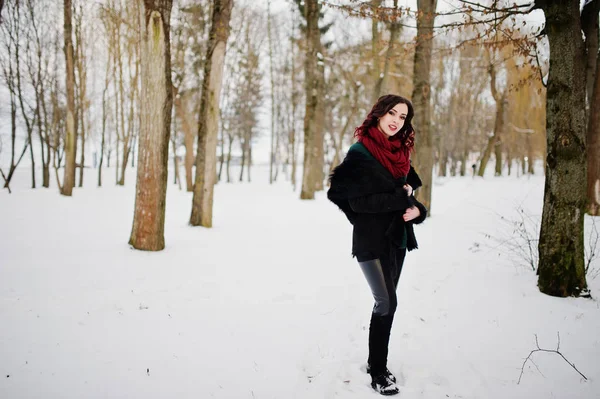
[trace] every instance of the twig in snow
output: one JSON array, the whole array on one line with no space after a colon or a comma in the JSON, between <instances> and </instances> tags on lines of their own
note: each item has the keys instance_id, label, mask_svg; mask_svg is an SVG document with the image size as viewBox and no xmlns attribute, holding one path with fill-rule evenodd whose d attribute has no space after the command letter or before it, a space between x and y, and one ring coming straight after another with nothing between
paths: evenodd
<instances>
[{"instance_id":1,"label":"twig in snow","mask_svg":"<svg viewBox=\"0 0 600 399\"><path fill-rule=\"evenodd\" d=\"M532 362L537 368L537 366L530 357L536 352L543 352L556 353L562 357L573 369L587 381L587 377L577 369L575 365L568 360L560 351L560 336L558 331L557 333L558 341L556 350L544 349L540 348L538 340L537 334L535 334L535 338L536 344L537 349L532 350L523 363L520 375L517 384L520 384L521 379L523 375L525 365L528 360ZM539 367L538 370L539 372Z\"/></svg>"}]
</instances>

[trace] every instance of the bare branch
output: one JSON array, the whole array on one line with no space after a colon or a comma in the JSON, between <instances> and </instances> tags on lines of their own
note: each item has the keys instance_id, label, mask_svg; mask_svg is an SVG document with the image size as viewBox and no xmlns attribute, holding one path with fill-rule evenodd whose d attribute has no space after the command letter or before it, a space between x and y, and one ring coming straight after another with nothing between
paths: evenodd
<instances>
[{"instance_id":1,"label":"bare branch","mask_svg":"<svg viewBox=\"0 0 600 399\"><path fill-rule=\"evenodd\" d=\"M479 3L472 2L465 0L458 0L459 2L480 8L480 10L473 10L483 12L484 10L488 12L509 12L512 14L527 14L533 9L534 3L527 3L518 5L514 4L509 7L499 8L492 6L486 6ZM520 8L530 8L525 11L519 11Z\"/></svg>"},{"instance_id":2,"label":"bare branch","mask_svg":"<svg viewBox=\"0 0 600 399\"><path fill-rule=\"evenodd\" d=\"M578 370L575 365L568 360L559 350L560 346L560 335L558 331L557 333L558 341L556 350L542 349L539 345L537 334L534 335L537 349L532 350L524 361L522 366L520 375L517 384L520 384L524 371L525 364L530 361L539 369L536 365L531 358L532 355L537 352L542 352L555 353L561 356L565 362L571 366L577 373L587 381L589 379L585 375Z\"/></svg>"}]
</instances>

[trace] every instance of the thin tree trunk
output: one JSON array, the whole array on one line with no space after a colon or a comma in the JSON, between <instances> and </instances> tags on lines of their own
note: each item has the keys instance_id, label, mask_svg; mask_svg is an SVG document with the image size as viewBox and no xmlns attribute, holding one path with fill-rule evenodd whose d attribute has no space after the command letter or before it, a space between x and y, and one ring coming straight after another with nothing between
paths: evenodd
<instances>
[{"instance_id":1,"label":"thin tree trunk","mask_svg":"<svg viewBox=\"0 0 600 399\"><path fill-rule=\"evenodd\" d=\"M305 64L305 76L306 108L304 122L304 165L302 187L300 199L315 199L315 191L322 189L324 168L323 144L324 136L324 107L323 103L324 81L324 71L323 58L321 54L321 41L318 23L319 19L319 5L317 0L305 0L306 36L307 46Z\"/></svg>"},{"instance_id":2,"label":"thin tree trunk","mask_svg":"<svg viewBox=\"0 0 600 399\"><path fill-rule=\"evenodd\" d=\"M271 20L271 14L270 7L271 1L267 0L267 32L268 42L269 60L270 82L271 106L271 133L269 178L269 183L272 184L273 180L275 160L275 117L276 119L275 110L275 88L273 64L273 47L272 43Z\"/></svg>"},{"instance_id":3,"label":"thin tree trunk","mask_svg":"<svg viewBox=\"0 0 600 399\"><path fill-rule=\"evenodd\" d=\"M30 154L31 164L32 188L36 188L35 167L35 159L33 151L32 137L32 133L35 123L35 116L32 122L26 112L26 108L23 100L23 96L21 80L21 72L20 39L20 3L16 3L15 9L12 11L16 12L16 21L14 21L16 26L15 33L15 51L16 71L15 73L17 85L17 95L23 119L26 125L27 139ZM35 115L39 112L36 108L34 115ZM13 176L9 171L9 177Z\"/></svg>"},{"instance_id":4,"label":"thin tree trunk","mask_svg":"<svg viewBox=\"0 0 600 399\"><path fill-rule=\"evenodd\" d=\"M194 139L197 128L195 122L189 112L189 108L188 104L191 99L187 93L183 93L177 98L175 98L175 109L178 116L181 121L181 126L184 136L184 144L186 151L184 164L186 177L186 192L193 192L193 176L194 154Z\"/></svg>"},{"instance_id":5,"label":"thin tree trunk","mask_svg":"<svg viewBox=\"0 0 600 399\"><path fill-rule=\"evenodd\" d=\"M495 134L488 138L488 142L480 161L480 164L478 172L478 176L483 177L485 172L486 167L492 152L496 146L498 138Z\"/></svg>"},{"instance_id":6,"label":"thin tree trunk","mask_svg":"<svg viewBox=\"0 0 600 399\"><path fill-rule=\"evenodd\" d=\"M190 225L197 226L212 227L212 219L214 188L216 177L216 151L218 134L220 93L222 84L224 62L227 41L230 30L229 26L233 4L233 0L215 0L213 9L212 22L209 38L200 105L198 133L198 154L196 162L196 172Z\"/></svg>"},{"instance_id":7,"label":"thin tree trunk","mask_svg":"<svg viewBox=\"0 0 600 399\"><path fill-rule=\"evenodd\" d=\"M36 21L35 8L31 0L28 0L26 4L28 9L31 23L35 37L35 45L37 66L36 70L32 70L30 63L30 75L34 84L36 104L35 118L37 119L37 126L40 143L40 150L42 161L43 182L42 187L49 187L49 157L50 155L48 147L48 128L47 111L45 101L45 95L44 84L42 74L43 46L41 42L40 33L38 29L38 22Z\"/></svg>"},{"instance_id":8,"label":"thin tree trunk","mask_svg":"<svg viewBox=\"0 0 600 399\"><path fill-rule=\"evenodd\" d=\"M290 36L291 54L291 102L292 110L290 120L290 130L289 135L292 168L291 173L291 179L293 190L296 190L297 186L297 168L296 145L296 131L295 126L297 106L296 80L295 53L295 48L294 39L296 22L295 15L295 6L292 9L292 31Z\"/></svg>"},{"instance_id":9,"label":"thin tree trunk","mask_svg":"<svg viewBox=\"0 0 600 399\"><path fill-rule=\"evenodd\" d=\"M141 55L142 59L142 91L140 109L142 114L141 119L138 159L136 195L132 234L129 242L135 249L155 251L161 250L165 247L164 230L168 167L168 157L172 107L173 103L172 92L170 52L170 16L173 0L144 0L144 6L139 14L142 31Z\"/></svg>"},{"instance_id":10,"label":"thin tree trunk","mask_svg":"<svg viewBox=\"0 0 600 399\"><path fill-rule=\"evenodd\" d=\"M251 175L252 155L252 148L250 140L249 142L248 152L247 159L247 177L249 184L251 181Z\"/></svg>"},{"instance_id":11,"label":"thin tree trunk","mask_svg":"<svg viewBox=\"0 0 600 399\"><path fill-rule=\"evenodd\" d=\"M371 22L371 31L372 35L371 40L371 73L373 85L372 103L376 102L379 96L380 88L380 74L381 76L379 58L381 36L379 29L379 20L376 15L373 15ZM370 5L373 13L376 14L376 10L381 6L382 0L371 0Z\"/></svg>"},{"instance_id":12,"label":"thin tree trunk","mask_svg":"<svg viewBox=\"0 0 600 399\"><path fill-rule=\"evenodd\" d=\"M600 7L600 0L594 0L586 5L582 13L582 18L583 29L586 35L587 69L587 95L589 103L589 118L587 122L587 130L586 134L587 146L587 199L588 203L587 212L593 216L600 216L600 53L598 53L598 41L599 19L598 15Z\"/></svg>"},{"instance_id":13,"label":"thin tree trunk","mask_svg":"<svg viewBox=\"0 0 600 399\"><path fill-rule=\"evenodd\" d=\"M599 44L599 22L600 0L592 0L586 4L581 14L582 29L585 34L586 74L586 95L588 108L589 112L593 112L592 104L592 100L594 89L595 76L598 69L597 64Z\"/></svg>"},{"instance_id":14,"label":"thin tree trunk","mask_svg":"<svg viewBox=\"0 0 600 399\"><path fill-rule=\"evenodd\" d=\"M585 127L585 79L578 78L585 76L585 62L580 19L579 2L559 0L547 0L540 5L546 15L546 28L550 49L550 65L547 90L547 160L543 210L539 242L539 251L538 286L541 292L554 296L577 296L587 291L584 258L584 215L586 204L586 186L580 183L587 180L585 158L581 154L586 154Z\"/></svg>"},{"instance_id":15,"label":"thin tree trunk","mask_svg":"<svg viewBox=\"0 0 600 399\"><path fill-rule=\"evenodd\" d=\"M232 155L233 137L233 136L228 134L228 139L229 139L227 156L226 165L227 182L229 183L231 182L230 165Z\"/></svg>"},{"instance_id":16,"label":"thin tree trunk","mask_svg":"<svg viewBox=\"0 0 600 399\"><path fill-rule=\"evenodd\" d=\"M431 106L430 97L431 93L430 80L433 28L437 0L417 0L418 9L417 28L417 34L414 63L414 71L413 76L414 86L412 98L414 107L416 111L413 124L417 132L416 153L414 165L421 178L423 185L418 191L418 199L431 213L432 179L432 174L434 165L433 152L433 145L431 129Z\"/></svg>"},{"instance_id":17,"label":"thin tree trunk","mask_svg":"<svg viewBox=\"0 0 600 399\"><path fill-rule=\"evenodd\" d=\"M76 146L75 113L75 103L74 88L75 84L74 67L74 58L72 36L72 0L64 0L64 36L66 67L66 85L67 101L65 155L66 155L63 182L61 194L67 196L71 196L75 181Z\"/></svg>"},{"instance_id":18,"label":"thin tree trunk","mask_svg":"<svg viewBox=\"0 0 600 399\"><path fill-rule=\"evenodd\" d=\"M108 62L107 64L107 69L106 73L105 84L102 95L102 127L101 140L100 157L98 171L98 187L102 187L102 169L104 156L104 152L106 144L106 131L107 109L106 111L107 103L106 98L108 87Z\"/></svg>"},{"instance_id":19,"label":"thin tree trunk","mask_svg":"<svg viewBox=\"0 0 600 399\"><path fill-rule=\"evenodd\" d=\"M177 139L178 133L176 120L178 118L172 118L173 128L173 133L171 136L171 143L173 154L174 176L174 184L178 184L179 190L182 190L182 186L181 181L179 169L179 160L177 154Z\"/></svg>"},{"instance_id":20,"label":"thin tree trunk","mask_svg":"<svg viewBox=\"0 0 600 399\"><path fill-rule=\"evenodd\" d=\"M395 21L390 23L390 37L384 63L384 67L383 71L378 79L376 86L377 97L381 96L389 92L389 74L393 60L395 47L395 43L400 32L401 24ZM398 0L394 0L393 4L393 8L396 9L398 8Z\"/></svg>"},{"instance_id":21,"label":"thin tree trunk","mask_svg":"<svg viewBox=\"0 0 600 399\"><path fill-rule=\"evenodd\" d=\"M244 140L244 142L242 146L242 150L241 167L239 179L240 183L241 182L243 181L244 167L245 169L247 151L246 142L246 140Z\"/></svg>"},{"instance_id":22,"label":"thin tree trunk","mask_svg":"<svg viewBox=\"0 0 600 399\"><path fill-rule=\"evenodd\" d=\"M85 157L86 127L85 119L87 96L87 80L86 59L84 49L84 43L81 30L82 28L83 10L82 5L80 2L79 14L75 19L75 36L77 44L76 51L76 62L77 74L79 78L79 84L77 88L79 96L78 95L79 108L77 114L79 116L79 120L81 143L80 165L79 172L79 181L78 186L83 187Z\"/></svg>"}]
</instances>

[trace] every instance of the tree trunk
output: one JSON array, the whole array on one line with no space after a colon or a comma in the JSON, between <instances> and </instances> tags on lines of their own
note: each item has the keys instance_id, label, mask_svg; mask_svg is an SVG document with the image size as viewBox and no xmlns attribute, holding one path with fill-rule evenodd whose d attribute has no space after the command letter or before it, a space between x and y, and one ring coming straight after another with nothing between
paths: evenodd
<instances>
[{"instance_id":1,"label":"tree trunk","mask_svg":"<svg viewBox=\"0 0 600 399\"><path fill-rule=\"evenodd\" d=\"M581 17L584 31L586 35L586 45L587 61L586 65L587 85L587 96L589 103L589 118L587 122L587 197L588 204L587 211L591 216L600 216L600 75L600 53L598 53L598 32L600 0L594 0L585 6Z\"/></svg>"},{"instance_id":2,"label":"tree trunk","mask_svg":"<svg viewBox=\"0 0 600 399\"><path fill-rule=\"evenodd\" d=\"M108 87L108 68L107 66L106 78L102 96L102 126L101 139L100 156L98 170L98 187L102 187L102 169L104 156L104 152L106 145L106 127L107 113L106 109L107 105L106 102L106 98Z\"/></svg>"},{"instance_id":3,"label":"tree trunk","mask_svg":"<svg viewBox=\"0 0 600 399\"><path fill-rule=\"evenodd\" d=\"M75 103L74 88L75 84L74 69L74 58L72 38L72 0L64 0L64 37L66 65L66 88L67 98L66 121L66 130L65 149L66 155L63 182L61 194L67 196L71 196L75 181L76 146L75 115Z\"/></svg>"},{"instance_id":4,"label":"tree trunk","mask_svg":"<svg viewBox=\"0 0 600 399\"><path fill-rule=\"evenodd\" d=\"M269 60L270 82L271 106L271 129L270 156L269 179L269 183L272 184L274 180L275 154L275 117L276 119L275 110L275 86L273 64L273 50L271 26L271 21L270 0L267 0L267 34L268 42Z\"/></svg>"},{"instance_id":5,"label":"tree trunk","mask_svg":"<svg viewBox=\"0 0 600 399\"><path fill-rule=\"evenodd\" d=\"M586 152L585 123L585 77L585 61L580 21L579 2L568 0L547 0L540 5L546 16L546 28L550 49L550 65L547 90L547 153L545 193L539 243L539 251L538 286L541 292L554 296L578 296L587 291L584 260L584 216L586 201L586 187L580 182L587 181L585 157Z\"/></svg>"},{"instance_id":6,"label":"tree trunk","mask_svg":"<svg viewBox=\"0 0 600 399\"><path fill-rule=\"evenodd\" d=\"M233 135L229 134L228 135L228 149L227 154L226 165L227 183L230 183L231 181L230 165L232 154L233 139Z\"/></svg>"},{"instance_id":7,"label":"tree trunk","mask_svg":"<svg viewBox=\"0 0 600 399\"><path fill-rule=\"evenodd\" d=\"M76 56L75 61L79 85L76 86L78 98L78 110L77 115L78 119L78 123L81 141L79 176L78 186L82 188L84 177L85 153L86 131L85 117L87 106L87 62L84 49L84 42L82 32L82 25L83 13L82 4L80 3L79 11L75 17L75 37L77 45L75 51Z\"/></svg>"},{"instance_id":8,"label":"tree trunk","mask_svg":"<svg viewBox=\"0 0 600 399\"><path fill-rule=\"evenodd\" d=\"M13 22L14 30L14 39L11 37L14 42L15 60L16 64L15 73L17 90L17 94L19 101L22 116L26 126L27 138L26 149L29 145L31 164L32 188L36 188L35 169L35 158L33 153L32 132L35 122L35 115L32 120L28 116L24 102L24 95L22 89L21 77L22 73L20 64L21 58L20 53L21 43L20 39L21 27L20 4L17 2L14 9L12 10L16 15ZM12 172L9 172L9 181L12 176ZM40 109L35 109L34 116L38 111Z\"/></svg>"},{"instance_id":9,"label":"tree trunk","mask_svg":"<svg viewBox=\"0 0 600 399\"><path fill-rule=\"evenodd\" d=\"M186 151L184 164L186 177L186 192L193 192L193 176L194 154L194 139L197 128L195 121L189 111L189 103L191 99L188 93L181 94L174 99L175 110L177 115L181 121L181 126L184 136L184 144Z\"/></svg>"},{"instance_id":10,"label":"tree trunk","mask_svg":"<svg viewBox=\"0 0 600 399\"><path fill-rule=\"evenodd\" d=\"M502 174L503 149L503 143L501 138L498 138L498 139L495 146L494 145L495 159L495 176L501 176ZM510 161L507 157L507 162L511 162ZM509 174L510 176L510 171Z\"/></svg>"},{"instance_id":11,"label":"tree trunk","mask_svg":"<svg viewBox=\"0 0 600 399\"><path fill-rule=\"evenodd\" d=\"M294 41L296 21L295 16L295 9L293 6L292 11L292 31L290 37L291 58L290 63L291 61L291 106L292 112L289 116L290 126L289 138L291 158L291 181L294 192L297 187L297 160L296 153L297 149L296 140L296 111L298 107L298 95L296 89L296 81L295 46Z\"/></svg>"},{"instance_id":12,"label":"tree trunk","mask_svg":"<svg viewBox=\"0 0 600 399\"><path fill-rule=\"evenodd\" d=\"M198 136L198 154L196 162L196 172L190 224L194 226L212 227L214 186L216 178L216 153L219 123L219 103L227 41L230 31L230 21L233 4L233 0L215 0L213 8L212 21L205 64L199 115Z\"/></svg>"},{"instance_id":13,"label":"tree trunk","mask_svg":"<svg viewBox=\"0 0 600 399\"><path fill-rule=\"evenodd\" d=\"M493 136L489 137L488 142L480 161L480 164L478 172L478 176L483 177L485 172L486 167L492 152L496 145L498 137L495 135L491 135Z\"/></svg>"},{"instance_id":14,"label":"tree trunk","mask_svg":"<svg viewBox=\"0 0 600 399\"><path fill-rule=\"evenodd\" d=\"M155 251L161 250L165 247L164 230L168 167L168 158L171 116L173 100L172 93L170 54L170 16L173 0L144 0L144 6L140 16L143 37L141 45L142 69L141 121L139 142L136 195L133 226L129 243L136 249Z\"/></svg>"},{"instance_id":15,"label":"tree trunk","mask_svg":"<svg viewBox=\"0 0 600 399\"><path fill-rule=\"evenodd\" d=\"M583 8L581 15L582 30L584 31L585 35L586 73L586 94L588 109L591 113L593 111L592 104L592 99L594 88L595 77L597 69L597 65L599 42L599 22L600 0L592 0Z\"/></svg>"},{"instance_id":16,"label":"tree trunk","mask_svg":"<svg viewBox=\"0 0 600 399\"><path fill-rule=\"evenodd\" d=\"M587 171L588 175L587 186L588 214L595 216L600 216L600 53L598 59L591 105L587 130Z\"/></svg>"},{"instance_id":17,"label":"tree trunk","mask_svg":"<svg viewBox=\"0 0 600 399\"><path fill-rule=\"evenodd\" d=\"M389 75L392 63L393 63L394 51L395 43L400 32L401 25L396 21L390 22L390 37L387 49L384 63L384 67L383 71L378 78L375 90L377 94L377 98L388 93L389 91L388 87L389 85ZM398 8L398 0L394 0L393 4L393 8L396 9Z\"/></svg>"},{"instance_id":18,"label":"tree trunk","mask_svg":"<svg viewBox=\"0 0 600 399\"><path fill-rule=\"evenodd\" d=\"M240 172L239 181L241 182L243 181L244 167L245 169L246 159L247 149L246 145L246 141L244 139L244 143L242 145L242 151L241 164L241 168Z\"/></svg>"},{"instance_id":19,"label":"tree trunk","mask_svg":"<svg viewBox=\"0 0 600 399\"><path fill-rule=\"evenodd\" d=\"M416 132L416 152L414 162L414 166L421 178L423 185L418 191L418 199L431 213L432 175L434 165L433 154L433 146L431 130L430 76L431 66L433 27L437 0L417 0L418 10L416 47L415 49L413 78L414 84L412 99L415 111L413 122Z\"/></svg>"},{"instance_id":20,"label":"tree trunk","mask_svg":"<svg viewBox=\"0 0 600 399\"><path fill-rule=\"evenodd\" d=\"M306 37L307 45L305 64L305 77L306 103L304 123L304 165L302 187L300 199L314 199L315 191L321 189L323 184L324 154L323 144L324 138L323 128L325 115L323 102L324 82L324 61L321 52L321 42L318 24L319 18L319 5L317 0L305 0Z\"/></svg>"},{"instance_id":21,"label":"tree trunk","mask_svg":"<svg viewBox=\"0 0 600 399\"><path fill-rule=\"evenodd\" d=\"M381 6L382 0L371 0L370 5L373 15L371 22L372 39L371 48L371 72L373 85L372 103L374 104L377 100L379 96L380 86L380 77L381 73L380 71L379 56L381 41L381 34L379 31L379 21L376 15L377 9Z\"/></svg>"},{"instance_id":22,"label":"tree trunk","mask_svg":"<svg viewBox=\"0 0 600 399\"><path fill-rule=\"evenodd\" d=\"M179 191L182 189L179 167L179 160L177 154L177 142L178 132L176 122L176 118L172 118L173 127L172 131L173 133L171 136L171 145L173 153L174 178L174 184L178 184Z\"/></svg>"},{"instance_id":23,"label":"tree trunk","mask_svg":"<svg viewBox=\"0 0 600 399\"><path fill-rule=\"evenodd\" d=\"M247 177L249 184L251 181L251 175L252 155L252 149L251 142L249 142L248 152L247 157Z\"/></svg>"}]
</instances>

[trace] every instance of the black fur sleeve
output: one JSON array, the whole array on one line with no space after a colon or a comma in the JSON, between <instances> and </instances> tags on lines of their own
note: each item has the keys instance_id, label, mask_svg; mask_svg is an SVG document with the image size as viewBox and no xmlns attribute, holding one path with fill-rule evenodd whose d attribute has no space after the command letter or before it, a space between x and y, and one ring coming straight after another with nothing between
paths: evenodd
<instances>
[{"instance_id":1,"label":"black fur sleeve","mask_svg":"<svg viewBox=\"0 0 600 399\"><path fill-rule=\"evenodd\" d=\"M348 200L350 206L353 211L357 213L377 213L390 212L404 210L410 207L411 203L405 190L400 188L393 193L377 193L354 198Z\"/></svg>"}]
</instances>

